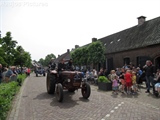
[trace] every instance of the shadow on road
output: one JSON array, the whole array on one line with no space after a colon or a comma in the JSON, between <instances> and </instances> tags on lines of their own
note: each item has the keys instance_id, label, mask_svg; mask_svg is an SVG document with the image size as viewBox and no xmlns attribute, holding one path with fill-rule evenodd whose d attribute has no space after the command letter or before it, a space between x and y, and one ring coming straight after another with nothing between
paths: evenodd
<instances>
[{"instance_id":1,"label":"shadow on road","mask_svg":"<svg viewBox=\"0 0 160 120\"><path fill-rule=\"evenodd\" d=\"M54 107L54 106L58 106L58 107L66 109L71 108L77 105L79 105L79 103L77 103L77 100L73 100L72 97L75 93L74 92L72 93L73 92L63 91L63 101L62 102L58 102L57 97L56 99L56 95L54 95L53 100L50 104L50 105Z\"/></svg>"},{"instance_id":2,"label":"shadow on road","mask_svg":"<svg viewBox=\"0 0 160 120\"><path fill-rule=\"evenodd\" d=\"M49 99L53 98L53 95L51 94L47 94L49 93L46 92L42 93L38 95L34 98L32 99L34 100L39 99L37 100Z\"/></svg>"},{"instance_id":3,"label":"shadow on road","mask_svg":"<svg viewBox=\"0 0 160 120\"><path fill-rule=\"evenodd\" d=\"M53 101L49 104L54 107L55 106L57 106L61 108L66 109L71 108L77 105L79 105L79 103L77 103L81 101L82 102L89 102L89 100L87 99L82 98L84 97L79 97L79 100L75 99L74 101L73 96L75 94L79 94L75 92L71 93L73 92L63 91L63 96L64 94L63 99L63 101L62 102L58 102L55 95L53 98Z\"/></svg>"}]
</instances>

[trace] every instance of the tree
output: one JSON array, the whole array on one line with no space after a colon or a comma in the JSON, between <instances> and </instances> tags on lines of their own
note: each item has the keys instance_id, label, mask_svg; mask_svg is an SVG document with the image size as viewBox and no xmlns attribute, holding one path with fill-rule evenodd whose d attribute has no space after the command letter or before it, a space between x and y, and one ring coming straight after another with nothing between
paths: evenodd
<instances>
[{"instance_id":1,"label":"tree","mask_svg":"<svg viewBox=\"0 0 160 120\"><path fill-rule=\"evenodd\" d=\"M45 60L42 58L40 58L38 62L39 63L44 66L45 66Z\"/></svg>"},{"instance_id":2,"label":"tree","mask_svg":"<svg viewBox=\"0 0 160 120\"><path fill-rule=\"evenodd\" d=\"M51 53L52 54L48 54L45 58L46 59L40 58L42 59L39 59L38 63L39 63L44 66L48 66L49 62L50 62L51 58L56 58L56 56L55 55Z\"/></svg>"},{"instance_id":3,"label":"tree","mask_svg":"<svg viewBox=\"0 0 160 120\"><path fill-rule=\"evenodd\" d=\"M18 41L12 40L11 33L12 32L7 32L5 38L4 36L1 40L1 45L3 46L1 46L4 52L4 54L3 58L5 62L9 65L12 65L14 62L14 55L15 49L17 42Z\"/></svg>"},{"instance_id":4,"label":"tree","mask_svg":"<svg viewBox=\"0 0 160 120\"><path fill-rule=\"evenodd\" d=\"M25 51L22 46L17 46L16 50L15 51L15 56L14 54L15 58L14 63L16 65L20 65L22 68L22 66L31 67L31 57L30 53Z\"/></svg>"},{"instance_id":5,"label":"tree","mask_svg":"<svg viewBox=\"0 0 160 120\"><path fill-rule=\"evenodd\" d=\"M88 54L87 47L81 47L83 48L78 48L74 51L71 53L71 58L72 58L75 65L87 65L87 60Z\"/></svg>"},{"instance_id":6,"label":"tree","mask_svg":"<svg viewBox=\"0 0 160 120\"><path fill-rule=\"evenodd\" d=\"M105 58L104 52L105 54L105 48L101 42L99 41L98 41L91 43L88 47L88 63L95 64L101 63L104 62Z\"/></svg>"},{"instance_id":7,"label":"tree","mask_svg":"<svg viewBox=\"0 0 160 120\"><path fill-rule=\"evenodd\" d=\"M30 67L31 65L31 57L30 53L25 51L22 46L17 46L16 48L17 42L18 41L12 40L11 33L12 32L7 32L5 37L1 38L3 39L0 38L0 63L4 65L2 66L16 65L20 65L21 67L24 66Z\"/></svg>"},{"instance_id":8,"label":"tree","mask_svg":"<svg viewBox=\"0 0 160 120\"><path fill-rule=\"evenodd\" d=\"M2 66L7 66L7 64L4 59L3 57L5 54L3 49L2 48L1 46L0 48L0 64L4 65Z\"/></svg>"},{"instance_id":9,"label":"tree","mask_svg":"<svg viewBox=\"0 0 160 120\"><path fill-rule=\"evenodd\" d=\"M96 65L96 64L104 62L105 58L104 53L105 52L105 48L101 42L100 41L96 41L94 42L93 42L87 46L85 46L81 48L76 49L71 53L71 57L73 60L75 65L86 65L91 64Z\"/></svg>"}]
</instances>

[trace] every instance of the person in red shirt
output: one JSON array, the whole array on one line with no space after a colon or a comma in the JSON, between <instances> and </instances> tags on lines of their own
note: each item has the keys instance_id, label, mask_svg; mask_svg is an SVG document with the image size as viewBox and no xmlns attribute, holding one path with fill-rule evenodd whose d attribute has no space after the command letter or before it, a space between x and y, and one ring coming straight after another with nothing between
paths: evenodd
<instances>
[{"instance_id":1,"label":"person in red shirt","mask_svg":"<svg viewBox=\"0 0 160 120\"><path fill-rule=\"evenodd\" d=\"M130 94L131 93L132 79L131 80L132 76L130 72L132 71L128 70L127 69L125 76L124 74L125 80L125 81L127 89L127 93Z\"/></svg>"},{"instance_id":2,"label":"person in red shirt","mask_svg":"<svg viewBox=\"0 0 160 120\"><path fill-rule=\"evenodd\" d=\"M27 75L30 76L30 73L31 71L29 67L26 71L27 71Z\"/></svg>"}]
</instances>

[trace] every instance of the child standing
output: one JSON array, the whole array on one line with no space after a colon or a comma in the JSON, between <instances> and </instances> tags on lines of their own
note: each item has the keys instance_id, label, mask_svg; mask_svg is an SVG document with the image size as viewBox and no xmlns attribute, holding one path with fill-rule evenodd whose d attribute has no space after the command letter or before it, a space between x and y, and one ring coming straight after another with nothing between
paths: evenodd
<instances>
[{"instance_id":1,"label":"child standing","mask_svg":"<svg viewBox=\"0 0 160 120\"><path fill-rule=\"evenodd\" d=\"M114 94L118 94L118 77L116 76L114 76L114 79L112 81L112 88L114 92Z\"/></svg>"},{"instance_id":2,"label":"child standing","mask_svg":"<svg viewBox=\"0 0 160 120\"><path fill-rule=\"evenodd\" d=\"M130 70L127 70L125 76L124 75L126 84L127 89L127 93L130 94L131 92L132 81L131 76Z\"/></svg>"},{"instance_id":3,"label":"child standing","mask_svg":"<svg viewBox=\"0 0 160 120\"><path fill-rule=\"evenodd\" d=\"M121 92L124 93L125 86L124 73L121 73L119 77L120 82L122 87L121 88Z\"/></svg>"},{"instance_id":4,"label":"child standing","mask_svg":"<svg viewBox=\"0 0 160 120\"><path fill-rule=\"evenodd\" d=\"M134 91L133 94L135 94L137 90L137 86L136 83L137 85L136 80L136 72L133 71L132 74L132 79L133 91Z\"/></svg>"}]
</instances>

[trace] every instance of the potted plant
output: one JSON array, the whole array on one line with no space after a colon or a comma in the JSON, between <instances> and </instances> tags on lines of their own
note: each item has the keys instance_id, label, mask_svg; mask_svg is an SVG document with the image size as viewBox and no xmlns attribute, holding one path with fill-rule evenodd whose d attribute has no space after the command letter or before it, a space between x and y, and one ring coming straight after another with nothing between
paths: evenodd
<instances>
[{"instance_id":1,"label":"potted plant","mask_svg":"<svg viewBox=\"0 0 160 120\"><path fill-rule=\"evenodd\" d=\"M112 82L110 80L109 81L107 77L103 76L99 76L98 81L98 87L100 90L107 91L112 90Z\"/></svg>"}]
</instances>

